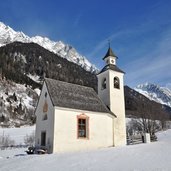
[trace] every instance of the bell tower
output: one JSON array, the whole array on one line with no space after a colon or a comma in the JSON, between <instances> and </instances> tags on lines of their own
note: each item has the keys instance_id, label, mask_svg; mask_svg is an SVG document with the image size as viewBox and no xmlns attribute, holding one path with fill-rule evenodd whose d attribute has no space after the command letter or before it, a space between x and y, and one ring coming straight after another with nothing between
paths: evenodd
<instances>
[{"instance_id":1,"label":"bell tower","mask_svg":"<svg viewBox=\"0 0 171 171\"><path fill-rule=\"evenodd\" d=\"M126 129L125 114L125 110L124 91L124 75L125 73L120 69L116 65L118 57L114 54L110 46L106 54L103 59L104 60L106 64L102 70L97 74L98 82L98 94L104 103L109 109L112 112L116 115L116 118L114 118L114 123L113 132L114 136L113 143L114 141L114 146L126 145Z\"/></svg>"}]
</instances>

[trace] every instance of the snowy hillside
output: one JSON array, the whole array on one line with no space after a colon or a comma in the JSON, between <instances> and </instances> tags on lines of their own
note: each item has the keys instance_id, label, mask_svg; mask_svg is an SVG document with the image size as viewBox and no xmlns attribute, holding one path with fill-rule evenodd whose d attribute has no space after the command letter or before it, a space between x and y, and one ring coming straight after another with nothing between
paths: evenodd
<instances>
[{"instance_id":1,"label":"snowy hillside","mask_svg":"<svg viewBox=\"0 0 171 171\"><path fill-rule=\"evenodd\" d=\"M26 35L22 32L17 32L13 30L13 29L1 22L0 23L0 46L3 46L12 42L17 41L25 43L33 42L38 44L48 50L55 53L62 57L67 59L67 60L75 63L79 65L88 71L95 72L97 71L97 68L88 61L85 57L81 55L71 46L67 44L65 44L61 41L56 42L51 40L46 37L37 36L33 37L30 37Z\"/></svg>"},{"instance_id":2,"label":"snowy hillside","mask_svg":"<svg viewBox=\"0 0 171 171\"><path fill-rule=\"evenodd\" d=\"M30 88L25 86L26 85L18 84L17 84L11 81L1 80L0 81L0 126L11 127L15 126L17 127L23 125L32 124L34 118L34 114L35 106L36 106L39 93L38 89L35 90L35 91Z\"/></svg>"},{"instance_id":3,"label":"snowy hillside","mask_svg":"<svg viewBox=\"0 0 171 171\"><path fill-rule=\"evenodd\" d=\"M165 87L161 87L158 85L149 83L145 83L145 84L138 85L135 89L134 87L135 90L144 95L151 100L153 100L159 103L167 105L171 107L171 90L169 88Z\"/></svg>"},{"instance_id":4,"label":"snowy hillside","mask_svg":"<svg viewBox=\"0 0 171 171\"><path fill-rule=\"evenodd\" d=\"M166 130L168 131L158 133L158 141L153 143L146 144L132 145L121 147L113 147L100 149L91 151L72 153L65 153L59 154L61 153L42 155L26 155L25 150L26 149L20 148L21 149L3 150L0 151L0 164L1 162L0 171L7 171L14 170L21 171L25 170L28 171L34 171L38 170L45 171L49 170L68 171L68 170L73 171L118 171L171 171L170 153L171 155L171 130Z\"/></svg>"}]
</instances>

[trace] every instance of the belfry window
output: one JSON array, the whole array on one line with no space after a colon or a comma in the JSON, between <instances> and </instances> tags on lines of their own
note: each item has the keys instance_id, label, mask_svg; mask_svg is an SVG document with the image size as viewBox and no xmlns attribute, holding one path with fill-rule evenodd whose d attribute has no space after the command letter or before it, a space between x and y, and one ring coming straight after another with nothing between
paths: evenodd
<instances>
[{"instance_id":1,"label":"belfry window","mask_svg":"<svg viewBox=\"0 0 171 171\"><path fill-rule=\"evenodd\" d=\"M104 78L102 82L102 90L105 89L106 89L106 78Z\"/></svg>"},{"instance_id":2,"label":"belfry window","mask_svg":"<svg viewBox=\"0 0 171 171\"><path fill-rule=\"evenodd\" d=\"M118 77L114 77L114 88L120 89L120 82Z\"/></svg>"}]
</instances>

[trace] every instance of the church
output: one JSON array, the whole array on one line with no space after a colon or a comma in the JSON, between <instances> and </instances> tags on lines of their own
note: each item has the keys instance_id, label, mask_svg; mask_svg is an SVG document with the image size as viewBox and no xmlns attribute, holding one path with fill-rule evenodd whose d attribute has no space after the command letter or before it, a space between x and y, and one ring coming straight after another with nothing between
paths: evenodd
<instances>
[{"instance_id":1,"label":"church","mask_svg":"<svg viewBox=\"0 0 171 171\"><path fill-rule=\"evenodd\" d=\"M36 124L35 147L46 147L48 153L76 151L88 150L109 147L126 145L126 132L125 113L124 90L124 73L116 64L118 58L113 52L110 46L107 52L103 59L106 63L103 69L97 74L98 82L98 95L92 88L46 78L44 81L41 93L35 113L36 115Z\"/></svg>"}]
</instances>

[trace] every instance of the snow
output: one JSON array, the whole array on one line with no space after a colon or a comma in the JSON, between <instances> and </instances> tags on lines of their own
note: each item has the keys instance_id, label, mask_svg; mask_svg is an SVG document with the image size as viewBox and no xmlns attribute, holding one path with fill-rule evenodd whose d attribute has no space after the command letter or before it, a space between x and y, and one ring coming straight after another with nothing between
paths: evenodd
<instances>
[{"instance_id":1,"label":"snow","mask_svg":"<svg viewBox=\"0 0 171 171\"><path fill-rule=\"evenodd\" d=\"M13 170L22 171L24 170L29 171L40 170L45 171L49 170L68 171L68 170L73 171L81 170L82 171L112 171L116 170L123 171L167 171L171 170L171 161L170 163L171 155L170 157L171 151L171 130L166 130L168 131L158 133L158 141L153 143L145 144L133 145L120 147L116 147L104 148L96 150L83 152L67 153L61 153L41 155L26 155L25 149L20 148L22 149L4 150L0 151L0 164L1 162L0 169L2 171L8 171Z\"/></svg>"},{"instance_id":2,"label":"snow","mask_svg":"<svg viewBox=\"0 0 171 171\"><path fill-rule=\"evenodd\" d=\"M134 90L142 94L148 98L148 99L153 100L159 103L167 105L171 107L171 90L167 87L160 87L159 85L148 83L144 83L146 84L141 84L134 88Z\"/></svg>"},{"instance_id":3,"label":"snow","mask_svg":"<svg viewBox=\"0 0 171 171\"><path fill-rule=\"evenodd\" d=\"M40 96L41 90L38 88L34 89L34 91L38 94L36 95Z\"/></svg>"},{"instance_id":4,"label":"snow","mask_svg":"<svg viewBox=\"0 0 171 171\"><path fill-rule=\"evenodd\" d=\"M24 86L26 85L20 84L15 84L17 83L10 84L6 83L4 86L2 82L0 82L0 97L3 97L6 102L6 105L8 105L8 102L6 100L9 95L10 96L11 95L12 97L13 93L15 93L18 99L18 101L12 104L15 105L17 105L15 106L19 105L20 101L20 99L22 99L22 103L28 108L33 108L32 104L31 106L32 102L33 99L27 95L26 90L29 89ZM8 96L7 95L6 96L5 91L8 86Z\"/></svg>"},{"instance_id":5,"label":"snow","mask_svg":"<svg viewBox=\"0 0 171 171\"><path fill-rule=\"evenodd\" d=\"M40 77L37 75L33 75L29 73L27 76L34 81L38 83L40 83L40 79L39 81Z\"/></svg>"},{"instance_id":6,"label":"snow","mask_svg":"<svg viewBox=\"0 0 171 171\"><path fill-rule=\"evenodd\" d=\"M13 29L1 22L0 23L0 47L12 42L17 41L25 43L28 43L33 42L38 44L48 50L62 57L67 59L67 60L75 63L79 65L85 69L86 70L92 72L97 71L98 69L88 61L85 57L81 55L71 46L67 44L65 44L61 41L56 41L58 42L53 41L46 37L37 36L33 37L30 37L26 35L22 32L17 32L13 30Z\"/></svg>"},{"instance_id":7,"label":"snow","mask_svg":"<svg viewBox=\"0 0 171 171\"><path fill-rule=\"evenodd\" d=\"M31 135L35 130L35 126L26 126L28 127L14 128L0 128L0 136L5 135L3 136L7 136L9 135L11 139L15 141L15 145L24 145L24 137L27 135Z\"/></svg>"},{"instance_id":8,"label":"snow","mask_svg":"<svg viewBox=\"0 0 171 171\"><path fill-rule=\"evenodd\" d=\"M0 125L4 126L5 125L10 127L22 125L26 124L30 124L32 122L30 118L30 117L34 116L34 112L37 102L38 95L40 94L40 89L32 90L31 87L30 87L23 84L18 84L8 80L6 80L5 79L0 81L0 105L1 103L0 110L0 117L3 116L7 119L3 122L3 120L1 120ZM22 111L20 111L21 113L18 112L18 108L22 107ZM16 113L14 116L14 112L16 109Z\"/></svg>"}]
</instances>

